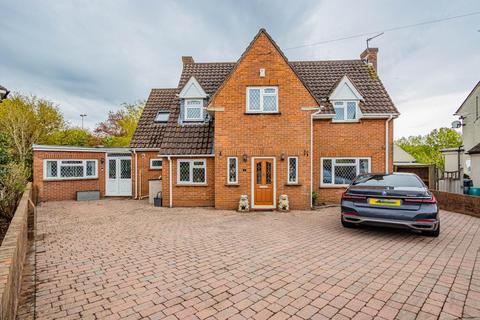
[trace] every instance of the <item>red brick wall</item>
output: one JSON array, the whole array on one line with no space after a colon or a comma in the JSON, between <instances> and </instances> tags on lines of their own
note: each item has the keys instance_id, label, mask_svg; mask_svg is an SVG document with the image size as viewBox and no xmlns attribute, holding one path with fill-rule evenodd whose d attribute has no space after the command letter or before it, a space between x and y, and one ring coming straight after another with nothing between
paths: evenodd
<instances>
[{"instance_id":1,"label":"red brick wall","mask_svg":"<svg viewBox=\"0 0 480 320\"><path fill-rule=\"evenodd\" d=\"M288 194L293 209L305 209L310 207L310 117L311 111L301 111L302 107L318 106L316 102L266 36L261 34L246 53L234 72L218 92L211 104L216 107L224 107L224 112L215 112L215 207L223 209L237 209L239 196L246 193L251 201L251 173L252 157L261 156L270 156L276 158L276 203L280 194ZM247 86L278 86L279 115L245 115L246 107L246 90ZM286 186L287 180L287 160L280 161L281 154L287 156L299 156L299 186ZM226 186L227 160L231 156L237 156L239 160L239 185L235 187ZM266 76L261 78L258 71L263 67L266 71ZM242 160L243 153L249 157L246 163Z\"/></svg>"},{"instance_id":2,"label":"red brick wall","mask_svg":"<svg viewBox=\"0 0 480 320\"><path fill-rule=\"evenodd\" d=\"M152 180L161 179L162 175L162 169L150 169L150 159L159 159L158 155L158 151L149 151L147 152L137 151L138 167L138 185L137 187L138 197L149 197L149 181ZM132 154L132 166L133 170L132 183L133 196L135 196L135 177L136 179L135 170L135 156L136 155Z\"/></svg>"},{"instance_id":3,"label":"red brick wall","mask_svg":"<svg viewBox=\"0 0 480 320\"><path fill-rule=\"evenodd\" d=\"M38 201L47 201L70 200L76 199L76 191L82 191L99 190L102 198L105 193L105 166L101 160L105 158L105 153L95 152L64 152L38 151L34 151L33 166L33 181L35 189L38 190ZM47 181L43 179L43 159L89 159L98 160L98 178L75 180L65 180Z\"/></svg>"},{"instance_id":4,"label":"red brick wall","mask_svg":"<svg viewBox=\"0 0 480 320\"><path fill-rule=\"evenodd\" d=\"M371 157L371 168L372 172L385 172L385 119L363 120L357 123L333 123L329 120L314 120L314 186L313 190L319 193L318 202L329 202L338 203L345 188L341 187L330 188L320 187L320 171L321 167L320 160L321 157ZM389 154L390 172L393 172L393 119L389 124Z\"/></svg>"},{"instance_id":5,"label":"red brick wall","mask_svg":"<svg viewBox=\"0 0 480 320\"><path fill-rule=\"evenodd\" d=\"M191 160L195 158L172 158L172 207L203 207L214 206L215 196L215 161L213 157L204 158L200 157L198 159L206 159L206 164L207 184L199 186L200 185L189 186L177 185L177 159L187 159ZM163 196L162 203L164 207L169 207L169 166L170 164L167 158L163 158L162 181Z\"/></svg>"}]
</instances>

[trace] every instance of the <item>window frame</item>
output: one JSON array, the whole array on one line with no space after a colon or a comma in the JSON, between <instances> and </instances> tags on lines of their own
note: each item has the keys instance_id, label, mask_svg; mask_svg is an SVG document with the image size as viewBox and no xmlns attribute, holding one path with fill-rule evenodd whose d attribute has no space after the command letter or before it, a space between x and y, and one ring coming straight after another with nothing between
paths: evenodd
<instances>
[{"instance_id":1,"label":"window frame","mask_svg":"<svg viewBox=\"0 0 480 320\"><path fill-rule=\"evenodd\" d=\"M289 156L287 159L287 184L289 184L293 185L298 184L298 157L296 156ZM290 159L295 159L295 181L290 181Z\"/></svg>"},{"instance_id":2,"label":"window frame","mask_svg":"<svg viewBox=\"0 0 480 320\"><path fill-rule=\"evenodd\" d=\"M278 87L276 86L247 86L246 91L246 113L253 114L274 114L279 113L278 92ZM260 89L260 110L251 110L250 107L250 90L252 89ZM267 96L274 96L275 94L276 100L276 110L266 111L264 109L264 97ZM265 93L266 88L267 89L274 89L276 93Z\"/></svg>"},{"instance_id":3,"label":"window frame","mask_svg":"<svg viewBox=\"0 0 480 320\"><path fill-rule=\"evenodd\" d=\"M184 121L191 122L199 122L204 121L204 112L203 99L199 99L187 98L184 101L184 115L183 117ZM197 109L195 108L200 108L200 117L198 118L188 118L188 114L187 110L190 109ZM200 102L200 106L188 106L188 102L194 102L192 101L196 101Z\"/></svg>"},{"instance_id":4,"label":"window frame","mask_svg":"<svg viewBox=\"0 0 480 320\"><path fill-rule=\"evenodd\" d=\"M168 121L170 117L170 111L166 111L160 110L162 111L158 111L154 119L154 122L157 123L168 123ZM161 114L167 114L167 119L165 121L161 121L157 120L157 117Z\"/></svg>"},{"instance_id":5,"label":"window frame","mask_svg":"<svg viewBox=\"0 0 480 320\"><path fill-rule=\"evenodd\" d=\"M150 170L161 170L163 167L163 159L155 158L151 158L150 161ZM154 160L155 161L162 161L162 165L158 166L153 165Z\"/></svg>"},{"instance_id":6,"label":"window frame","mask_svg":"<svg viewBox=\"0 0 480 320\"><path fill-rule=\"evenodd\" d=\"M43 159L43 180L49 181L56 180L79 180L94 179L98 179L99 170L98 163L98 159ZM83 167L83 177L61 177L61 167L69 167L67 166ZM57 174L55 177L51 177L47 176L47 172L48 162L57 162ZM87 175L87 162L94 162L95 171L95 175ZM63 164L64 161L81 161L81 164Z\"/></svg>"},{"instance_id":7,"label":"window frame","mask_svg":"<svg viewBox=\"0 0 480 320\"><path fill-rule=\"evenodd\" d=\"M355 100L334 100L333 103L333 107L335 112L335 116L332 120L332 122L340 122L338 123L347 122L358 122L360 118L359 109L359 101ZM355 118L351 119L347 119L348 109L348 103L351 102L355 103ZM339 108L343 109L344 113L344 118L342 119L335 119L337 110L335 109ZM339 106L335 105L340 103L343 105Z\"/></svg>"},{"instance_id":8,"label":"window frame","mask_svg":"<svg viewBox=\"0 0 480 320\"><path fill-rule=\"evenodd\" d=\"M227 184L232 185L238 184L238 157L227 157ZM230 161L231 159L235 160L235 181L230 181Z\"/></svg>"},{"instance_id":9,"label":"window frame","mask_svg":"<svg viewBox=\"0 0 480 320\"><path fill-rule=\"evenodd\" d=\"M368 169L367 173L371 173L371 157L320 157L320 187L333 188L342 187L346 187L350 184L335 184L335 178L334 174L335 170L335 166L350 166L353 164L336 164L335 161L340 160L355 160L356 172L356 176L358 176L360 172L360 160L368 160ZM332 160L331 177L331 183L323 183L324 171L324 160Z\"/></svg>"},{"instance_id":10,"label":"window frame","mask_svg":"<svg viewBox=\"0 0 480 320\"><path fill-rule=\"evenodd\" d=\"M207 166L206 159L177 159L176 163L177 167L177 185L206 185L207 183ZM199 161L203 162L202 166L204 170L204 182L194 182L193 180L193 176L194 162L201 162ZM189 164L189 181L181 181L180 178L180 164L183 162L188 162ZM198 164L197 167L198 169Z\"/></svg>"}]
</instances>

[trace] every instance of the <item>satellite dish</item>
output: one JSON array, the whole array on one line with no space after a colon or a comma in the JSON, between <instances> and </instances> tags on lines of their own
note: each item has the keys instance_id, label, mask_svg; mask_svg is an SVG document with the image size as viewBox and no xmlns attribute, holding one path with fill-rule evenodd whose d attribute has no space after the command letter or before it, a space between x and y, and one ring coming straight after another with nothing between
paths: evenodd
<instances>
[{"instance_id":1,"label":"satellite dish","mask_svg":"<svg viewBox=\"0 0 480 320\"><path fill-rule=\"evenodd\" d=\"M457 129L461 127L462 127L462 125L461 121L457 120L456 120L452 122L451 125L453 129Z\"/></svg>"}]
</instances>

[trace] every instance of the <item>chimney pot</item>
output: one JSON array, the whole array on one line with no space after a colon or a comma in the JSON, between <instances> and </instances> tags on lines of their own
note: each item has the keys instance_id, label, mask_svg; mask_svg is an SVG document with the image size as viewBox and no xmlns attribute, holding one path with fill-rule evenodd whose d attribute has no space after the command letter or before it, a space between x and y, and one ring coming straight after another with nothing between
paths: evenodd
<instances>
[{"instance_id":1,"label":"chimney pot","mask_svg":"<svg viewBox=\"0 0 480 320\"><path fill-rule=\"evenodd\" d=\"M182 61L183 65L188 64L193 64L194 62L194 60L192 56L182 56Z\"/></svg>"},{"instance_id":2,"label":"chimney pot","mask_svg":"<svg viewBox=\"0 0 480 320\"><path fill-rule=\"evenodd\" d=\"M377 60L378 48L367 48L361 53L360 58L365 62L372 65L376 72L377 71Z\"/></svg>"}]
</instances>

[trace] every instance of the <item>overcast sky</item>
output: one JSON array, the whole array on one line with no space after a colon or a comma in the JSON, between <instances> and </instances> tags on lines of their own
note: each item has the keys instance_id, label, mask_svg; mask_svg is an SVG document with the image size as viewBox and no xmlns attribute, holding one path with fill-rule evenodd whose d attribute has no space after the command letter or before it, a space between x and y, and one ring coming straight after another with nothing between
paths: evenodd
<instances>
[{"instance_id":1,"label":"overcast sky","mask_svg":"<svg viewBox=\"0 0 480 320\"><path fill-rule=\"evenodd\" d=\"M146 99L151 88L176 87L181 69L181 55L191 55L199 62L222 61L236 61L259 29L264 26L291 60L356 59L365 47L365 37L295 49L287 48L430 20L480 11L480 1L475 0L343 1L136 1L103 0L81 1L14 1L0 0L0 84L12 90L44 97L57 103L68 120L74 125L80 125L80 113L87 113L86 124L91 128L106 117L108 111L117 109L120 103ZM379 75L401 114L395 125L395 137L424 134L437 127L447 126L455 119L452 115L480 78L480 14L469 17L397 31L388 32L371 42L371 46L379 47Z\"/></svg>"}]
</instances>

